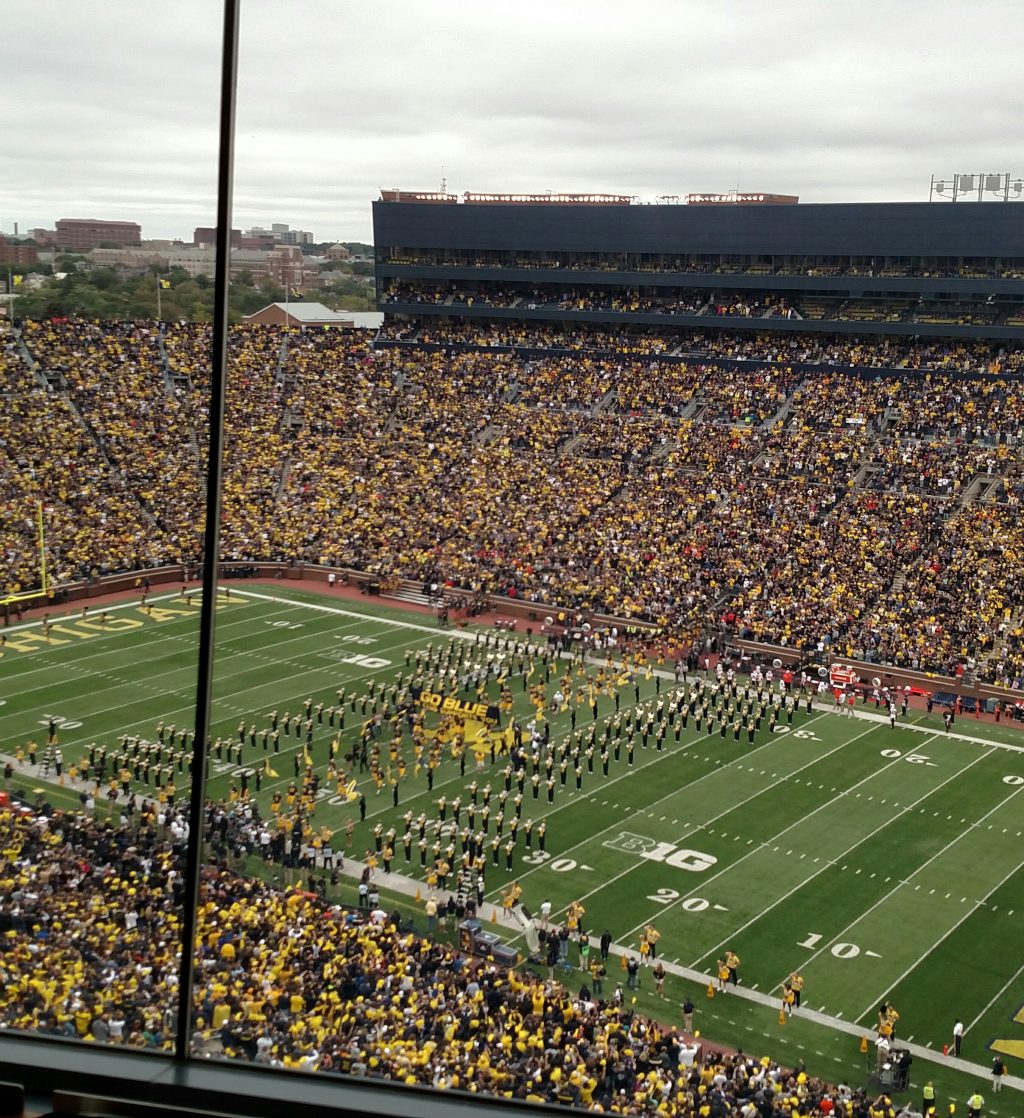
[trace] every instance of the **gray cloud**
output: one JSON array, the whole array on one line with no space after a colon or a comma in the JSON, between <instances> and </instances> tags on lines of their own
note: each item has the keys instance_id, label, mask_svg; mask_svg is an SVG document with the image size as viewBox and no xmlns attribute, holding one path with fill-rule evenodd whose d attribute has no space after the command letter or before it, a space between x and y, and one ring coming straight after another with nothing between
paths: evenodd
<instances>
[{"instance_id":1,"label":"gray cloud","mask_svg":"<svg viewBox=\"0 0 1024 1118\"><path fill-rule=\"evenodd\" d=\"M807 201L922 199L932 172L1011 170L1012 140L1020 132L1011 77L1017 72L1024 8L998 0L863 0L855 5L834 0L640 0L518 0L364 3L347 0L243 0L234 224L286 221L324 237L369 238L371 201L381 186L436 190L444 167L451 190L600 191L656 196L740 187L798 193ZM5 9L4 143L0 152L0 227L50 225L57 216L134 217L150 236L185 235L213 218L220 16L216 0L186 0L166 7L141 0L107 0L101 5L38 0Z\"/></svg>"}]
</instances>

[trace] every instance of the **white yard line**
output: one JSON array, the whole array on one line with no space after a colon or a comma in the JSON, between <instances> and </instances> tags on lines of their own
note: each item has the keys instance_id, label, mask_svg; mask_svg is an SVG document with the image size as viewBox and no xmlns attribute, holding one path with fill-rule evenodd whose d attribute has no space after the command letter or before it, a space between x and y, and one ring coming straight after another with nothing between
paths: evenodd
<instances>
[{"instance_id":1,"label":"white yard line","mask_svg":"<svg viewBox=\"0 0 1024 1118\"><path fill-rule=\"evenodd\" d=\"M975 1027L978 1023L1005 992L1024 972L1024 963L1015 973L1000 989L973 1020L965 1026L965 1033Z\"/></svg>"},{"instance_id":2,"label":"white yard line","mask_svg":"<svg viewBox=\"0 0 1024 1118\"><path fill-rule=\"evenodd\" d=\"M914 878L949 850L949 848L971 833L974 828L967 828L920 865L905 879L899 882L849 924L803 962L804 969L827 950L832 942L843 940L851 930ZM979 824L993 814L1022 790L1024 786L1019 786L978 820ZM857 1020L879 1004L877 997L868 1008L857 1016Z\"/></svg>"},{"instance_id":3,"label":"white yard line","mask_svg":"<svg viewBox=\"0 0 1024 1118\"><path fill-rule=\"evenodd\" d=\"M560 853L561 856L586 845L612 830L624 828L628 823L647 815L651 808L682 792L687 792L701 782L728 770L731 766L748 761L750 757L764 749L779 743L779 738L771 738L753 751L742 755L728 764L714 769L682 788L676 788L660 799L622 820L617 821L594 833ZM824 754L819 755L790 773L758 789L744 800L735 802L718 815L711 818L704 823L687 829L683 838L698 832L736 808L789 780L799 773L846 747L863 735L857 736L838 745ZM603 880L600 886L584 894L578 900L585 900L646 863L645 859L639 859L615 876ZM636 926L635 931L651 921L647 920ZM530 875L526 873L520 876L519 881ZM545 868L542 864L530 872ZM703 738L696 738L694 744L699 743ZM561 907L555 915L566 910ZM657 911L665 911L664 906ZM628 939L631 932L624 937Z\"/></svg>"},{"instance_id":4,"label":"white yard line","mask_svg":"<svg viewBox=\"0 0 1024 1118\"><path fill-rule=\"evenodd\" d=\"M861 785L875 778L897 763L902 758L897 758L865 777L860 781L824 802L815 809L760 843L731 863L709 877L702 878L699 888L703 892L708 884L726 875L749 858L761 852L764 848L818 813L840 801ZM852 744L873 730L868 729L846 741L817 760L823 760L840 750ZM691 891L670 905L661 907L659 911L663 912L681 904L695 893ZM757 796L753 796L732 805L714 819L720 818ZM653 916L641 922L625 934L627 939L649 923ZM673 841L677 846L694 832L689 830L678 840ZM694 966L710 952L705 951L690 966ZM814 761L795 772L800 772L818 762ZM777 785L773 784L761 792L767 791Z\"/></svg>"},{"instance_id":5,"label":"white yard line","mask_svg":"<svg viewBox=\"0 0 1024 1118\"><path fill-rule=\"evenodd\" d=\"M827 870L838 861L846 857L859 846L901 818L920 804L950 783L958 779L974 765L985 759L986 754L981 754L968 764L938 785L926 792L912 803L901 808L898 813L844 850L837 859L832 859L799 884L780 897L756 916L734 931L731 936L717 944L704 953L702 958L715 954L733 938L754 924L764 916ZM773 992L782 986L781 980L769 992Z\"/></svg>"},{"instance_id":6,"label":"white yard line","mask_svg":"<svg viewBox=\"0 0 1024 1118\"><path fill-rule=\"evenodd\" d=\"M873 1000L870 1005L854 1019L858 1021L870 1013L884 1000L885 994L894 989L930 955L959 927L985 903L1008 880L1024 866L1024 860L1016 864L1008 873L979 900L975 901L965 914L942 935L932 943L930 947L895 980L886 987L884 992ZM1021 791L1020 787L992 809L983 819L1001 807ZM938 853L943 853L950 848L951 843ZM853 926L860 921L855 921Z\"/></svg>"}]
</instances>

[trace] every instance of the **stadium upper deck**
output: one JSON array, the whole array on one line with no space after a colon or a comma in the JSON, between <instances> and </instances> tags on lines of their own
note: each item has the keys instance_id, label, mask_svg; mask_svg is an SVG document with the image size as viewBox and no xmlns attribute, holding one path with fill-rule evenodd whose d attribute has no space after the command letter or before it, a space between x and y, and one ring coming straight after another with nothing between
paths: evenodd
<instances>
[{"instance_id":1,"label":"stadium upper deck","mask_svg":"<svg viewBox=\"0 0 1024 1118\"><path fill-rule=\"evenodd\" d=\"M1024 338L1024 207L1011 204L945 204L639 205L554 200L550 203L480 202L474 197L472 204L430 204L426 201L382 200L373 205L379 307L391 318L512 319L523 322L660 327L673 331L704 329L1008 340Z\"/></svg>"}]
</instances>

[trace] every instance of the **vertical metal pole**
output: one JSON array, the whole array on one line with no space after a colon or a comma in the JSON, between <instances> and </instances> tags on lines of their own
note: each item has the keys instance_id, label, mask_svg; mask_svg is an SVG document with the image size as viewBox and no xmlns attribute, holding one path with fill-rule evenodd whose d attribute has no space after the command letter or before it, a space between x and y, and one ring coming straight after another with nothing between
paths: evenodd
<instances>
[{"instance_id":1,"label":"vertical metal pole","mask_svg":"<svg viewBox=\"0 0 1024 1118\"><path fill-rule=\"evenodd\" d=\"M42 501L37 502L38 526L38 542L40 555L41 587L44 598L47 594L48 590L46 560L45 545L44 522L44 506Z\"/></svg>"},{"instance_id":2,"label":"vertical metal pole","mask_svg":"<svg viewBox=\"0 0 1024 1118\"><path fill-rule=\"evenodd\" d=\"M221 485L227 368L231 211L232 207L234 127L240 6L241 0L224 0L219 129L216 258L211 365L211 381L204 554L193 755L180 967L178 1013L174 1052L175 1061L186 1061L190 1041L203 828L207 742L210 724L221 501Z\"/></svg>"}]
</instances>

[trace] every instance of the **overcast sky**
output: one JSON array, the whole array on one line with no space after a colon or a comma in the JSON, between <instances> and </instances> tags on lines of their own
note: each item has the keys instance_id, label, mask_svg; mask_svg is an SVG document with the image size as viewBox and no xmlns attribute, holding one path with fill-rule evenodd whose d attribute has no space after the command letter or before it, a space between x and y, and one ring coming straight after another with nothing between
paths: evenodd
<instances>
[{"instance_id":1,"label":"overcast sky","mask_svg":"<svg viewBox=\"0 0 1024 1118\"><path fill-rule=\"evenodd\" d=\"M927 200L930 173L1023 171L1019 93L1024 4L1019 0L381 0L243 0L234 212L236 228L281 221L325 239L370 240L370 203L381 187L437 190L443 173L451 191L610 192L643 197L735 189L800 194L802 201ZM145 237L190 237L195 225L213 223L220 17L218 0L36 0L3 6L2 142L0 146L0 231L49 226L60 216L139 220Z\"/></svg>"}]
</instances>

